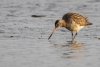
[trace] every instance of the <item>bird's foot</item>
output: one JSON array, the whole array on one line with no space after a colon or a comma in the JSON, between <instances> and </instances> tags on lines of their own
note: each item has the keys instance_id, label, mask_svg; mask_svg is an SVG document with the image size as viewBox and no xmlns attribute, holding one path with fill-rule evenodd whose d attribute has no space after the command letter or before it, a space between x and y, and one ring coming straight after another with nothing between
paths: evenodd
<instances>
[{"instance_id":1,"label":"bird's foot","mask_svg":"<svg viewBox=\"0 0 100 67\"><path fill-rule=\"evenodd\" d=\"M74 42L72 41L66 41L70 44L72 44Z\"/></svg>"},{"instance_id":2,"label":"bird's foot","mask_svg":"<svg viewBox=\"0 0 100 67\"><path fill-rule=\"evenodd\" d=\"M78 42L77 41L66 41L70 44L74 44Z\"/></svg>"}]
</instances>

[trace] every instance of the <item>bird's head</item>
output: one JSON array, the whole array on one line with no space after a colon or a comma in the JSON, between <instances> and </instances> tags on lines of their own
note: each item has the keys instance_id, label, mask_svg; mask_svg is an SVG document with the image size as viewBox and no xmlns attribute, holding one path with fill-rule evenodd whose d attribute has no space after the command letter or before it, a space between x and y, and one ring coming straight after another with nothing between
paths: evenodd
<instances>
[{"instance_id":1,"label":"bird's head","mask_svg":"<svg viewBox=\"0 0 100 67\"><path fill-rule=\"evenodd\" d=\"M62 27L66 27L66 24L64 20L56 20L55 23L55 28L54 28L52 33L51 34L48 39L50 39L53 33L57 30Z\"/></svg>"},{"instance_id":2,"label":"bird's head","mask_svg":"<svg viewBox=\"0 0 100 67\"><path fill-rule=\"evenodd\" d=\"M55 29L61 27L66 27L66 25L67 25L65 21L61 19L62 20L56 20L55 23Z\"/></svg>"},{"instance_id":3,"label":"bird's head","mask_svg":"<svg viewBox=\"0 0 100 67\"><path fill-rule=\"evenodd\" d=\"M56 20L55 23L55 28L59 27L59 20Z\"/></svg>"}]
</instances>

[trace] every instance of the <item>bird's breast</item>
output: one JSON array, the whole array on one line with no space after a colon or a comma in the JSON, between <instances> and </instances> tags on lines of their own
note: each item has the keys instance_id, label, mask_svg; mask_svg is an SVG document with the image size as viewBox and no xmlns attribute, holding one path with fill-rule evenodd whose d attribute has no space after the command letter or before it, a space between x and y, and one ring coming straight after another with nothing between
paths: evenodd
<instances>
[{"instance_id":1,"label":"bird's breast","mask_svg":"<svg viewBox=\"0 0 100 67\"><path fill-rule=\"evenodd\" d=\"M84 29L84 26L80 26L79 24L72 22L74 23L69 24L67 28L66 26L67 29L73 32L79 32L83 27Z\"/></svg>"}]
</instances>

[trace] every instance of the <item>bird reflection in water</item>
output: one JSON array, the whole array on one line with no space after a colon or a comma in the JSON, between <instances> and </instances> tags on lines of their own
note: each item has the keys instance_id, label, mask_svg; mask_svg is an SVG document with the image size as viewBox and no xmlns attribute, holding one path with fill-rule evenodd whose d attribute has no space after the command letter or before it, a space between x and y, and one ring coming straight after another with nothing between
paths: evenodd
<instances>
[{"instance_id":1,"label":"bird reflection in water","mask_svg":"<svg viewBox=\"0 0 100 67\"><path fill-rule=\"evenodd\" d=\"M68 59L76 61L79 61L83 59L84 55L84 44L82 43L80 43L76 41L73 43L69 43L68 49L69 47L69 49L64 52L62 57Z\"/></svg>"},{"instance_id":2,"label":"bird reflection in water","mask_svg":"<svg viewBox=\"0 0 100 67\"><path fill-rule=\"evenodd\" d=\"M83 44L85 43L80 43L77 41L73 42L75 43L69 42L68 43L71 49L76 50L80 50L84 47Z\"/></svg>"},{"instance_id":3,"label":"bird reflection in water","mask_svg":"<svg viewBox=\"0 0 100 67\"><path fill-rule=\"evenodd\" d=\"M52 46L56 48L56 52L58 55L59 53L61 57L68 60L79 61L83 59L84 57L84 46L85 48L84 43L80 43L76 41L74 43L68 42L66 44L54 44L54 42L51 41L50 43L51 43L55 45L54 46Z\"/></svg>"}]
</instances>

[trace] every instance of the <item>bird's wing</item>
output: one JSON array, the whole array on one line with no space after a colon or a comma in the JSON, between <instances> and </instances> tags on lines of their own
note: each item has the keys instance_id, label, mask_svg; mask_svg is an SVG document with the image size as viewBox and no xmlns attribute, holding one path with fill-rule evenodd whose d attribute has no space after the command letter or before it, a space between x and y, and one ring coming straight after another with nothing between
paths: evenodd
<instances>
[{"instance_id":1,"label":"bird's wing","mask_svg":"<svg viewBox=\"0 0 100 67\"><path fill-rule=\"evenodd\" d=\"M88 24L88 19L85 17L81 15L77 14L73 14L72 16L71 14L71 17L75 23L79 24L80 26L84 26Z\"/></svg>"}]
</instances>

